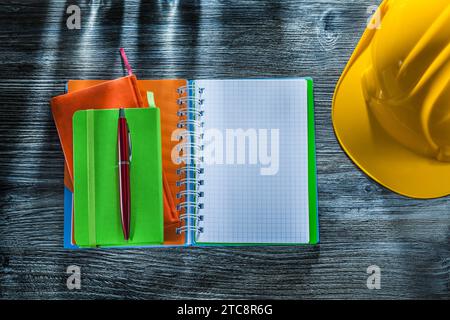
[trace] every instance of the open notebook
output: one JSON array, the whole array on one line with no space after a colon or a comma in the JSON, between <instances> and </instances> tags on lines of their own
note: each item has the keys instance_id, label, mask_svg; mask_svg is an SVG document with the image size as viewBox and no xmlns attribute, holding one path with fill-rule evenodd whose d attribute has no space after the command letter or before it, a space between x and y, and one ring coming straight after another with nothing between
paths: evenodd
<instances>
[{"instance_id":1,"label":"open notebook","mask_svg":"<svg viewBox=\"0 0 450 320\"><path fill-rule=\"evenodd\" d=\"M301 244L318 242L318 234L314 142L312 81L305 79L287 79L285 80L199 80L189 81L191 108L201 112L201 118L193 122L193 126L200 134L202 148L194 148L193 153L198 153L193 165L201 168L201 174L198 178L201 198L191 200L189 207L194 215L193 242L201 244Z\"/></svg>"},{"instance_id":2,"label":"open notebook","mask_svg":"<svg viewBox=\"0 0 450 320\"><path fill-rule=\"evenodd\" d=\"M203 118L203 157L202 161L204 186L201 185L203 209L201 209L202 221L198 221L195 236L195 243L264 243L295 244L316 242L317 232L315 194L315 183L309 184L310 179L315 179L314 157L309 157L313 143L313 137L308 135L308 100L313 98L308 93L308 81L303 79L286 80L202 80L190 82L194 91L202 92L200 100L205 104Z\"/></svg>"},{"instance_id":3,"label":"open notebook","mask_svg":"<svg viewBox=\"0 0 450 320\"><path fill-rule=\"evenodd\" d=\"M317 206L317 195L314 126L313 84L311 79L291 79L239 80L137 80L144 103L148 91L153 92L156 104L161 113L162 162L174 195L179 223L175 225L165 225L163 246L186 245L280 245L314 244L319 242ZM101 82L93 80L71 80L68 85L69 92L83 89ZM66 189L65 208L66 231L71 229L72 193Z\"/></svg>"}]
</instances>

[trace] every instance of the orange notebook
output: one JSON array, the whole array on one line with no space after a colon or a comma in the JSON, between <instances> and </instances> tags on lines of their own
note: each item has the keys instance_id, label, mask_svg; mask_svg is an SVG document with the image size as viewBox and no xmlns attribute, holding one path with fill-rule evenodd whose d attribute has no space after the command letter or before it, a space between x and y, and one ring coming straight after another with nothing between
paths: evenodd
<instances>
[{"instance_id":1,"label":"orange notebook","mask_svg":"<svg viewBox=\"0 0 450 320\"><path fill-rule=\"evenodd\" d=\"M178 141L172 141L172 134L178 127L179 117L177 113L179 106L177 103L179 96L177 89L187 84L186 80L137 80L137 85L142 103L146 106L148 105L147 96L148 91L153 92L156 106L160 109L161 125L162 152L164 176L165 193L169 187L172 197L164 197L164 245L181 245L185 243L185 233L178 234L176 230L180 225L179 213L175 208L182 200L177 199L177 195L182 189L177 184L178 178L177 171L181 166L176 164L172 161L172 150L177 145ZM68 83L68 92L74 94L81 90L97 87L105 82L105 80L70 80ZM172 208L169 211L168 207Z\"/></svg>"},{"instance_id":2,"label":"orange notebook","mask_svg":"<svg viewBox=\"0 0 450 320\"><path fill-rule=\"evenodd\" d=\"M83 110L95 108L98 109L104 109L119 106L127 108L142 107L146 106L140 94L135 75L131 75L114 80L104 82L77 92L70 92L66 94L55 97L51 99L51 108L65 158L65 170L69 176L65 176L65 185L73 192L73 155L72 118L74 113L79 110Z\"/></svg>"}]
</instances>

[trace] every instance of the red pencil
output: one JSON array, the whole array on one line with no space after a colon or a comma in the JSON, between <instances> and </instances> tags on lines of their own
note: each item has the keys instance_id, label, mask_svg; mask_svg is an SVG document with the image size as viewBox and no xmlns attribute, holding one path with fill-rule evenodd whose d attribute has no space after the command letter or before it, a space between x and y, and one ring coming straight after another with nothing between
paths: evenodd
<instances>
[{"instance_id":1,"label":"red pencil","mask_svg":"<svg viewBox=\"0 0 450 320\"><path fill-rule=\"evenodd\" d=\"M119 109L118 130L118 152L119 184L120 204L122 228L125 240L129 240L130 236L131 205L130 178L131 148L131 140L130 133L125 115L125 112L123 108Z\"/></svg>"}]
</instances>

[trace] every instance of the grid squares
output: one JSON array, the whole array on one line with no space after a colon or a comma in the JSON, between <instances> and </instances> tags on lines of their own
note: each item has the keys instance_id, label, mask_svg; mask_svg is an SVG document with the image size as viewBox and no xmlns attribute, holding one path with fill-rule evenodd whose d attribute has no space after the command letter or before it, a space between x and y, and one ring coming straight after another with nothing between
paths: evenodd
<instances>
[{"instance_id":1,"label":"grid squares","mask_svg":"<svg viewBox=\"0 0 450 320\"><path fill-rule=\"evenodd\" d=\"M260 174L261 165L258 158L258 164L204 164L204 208L202 213L204 220L201 224L205 231L197 236L196 241L202 243L269 243L309 243L308 171L307 94L307 82L303 79L284 79L282 80L197 80L196 85L204 88L205 111L204 118L206 132L211 129L222 131L223 140L224 162L226 158L226 129L238 129L249 130L267 129L270 143L270 130L279 129L279 161L278 174L271 176L264 176ZM247 143L247 159L249 147Z\"/></svg>"}]
</instances>

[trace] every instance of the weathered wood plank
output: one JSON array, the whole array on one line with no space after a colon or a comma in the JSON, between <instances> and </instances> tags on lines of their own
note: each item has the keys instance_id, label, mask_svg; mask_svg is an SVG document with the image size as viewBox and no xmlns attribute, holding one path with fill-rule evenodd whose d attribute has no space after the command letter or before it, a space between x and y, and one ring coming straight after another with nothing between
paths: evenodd
<instances>
[{"instance_id":1,"label":"weathered wood plank","mask_svg":"<svg viewBox=\"0 0 450 320\"><path fill-rule=\"evenodd\" d=\"M74 1L3 1L0 5L0 68L2 75L0 82L0 298L331 298L449 298L450 244L450 203L447 198L429 201L410 200L391 193L370 180L356 168L340 149L333 132L330 115L332 94L338 78L363 31L368 16L367 9L380 1L305 0L301 1L158 1L150 2L100 1L79 1L82 12L82 30L67 30L65 8ZM49 98L62 92L66 80L73 78L113 78L124 74L117 49L124 46L139 78L216 78L312 76L315 81L319 206L322 245L315 247L155 249L147 250L91 250L78 252L62 250L63 218L63 158L48 104ZM73 264L82 267L82 290L71 293L65 286L66 267ZM382 290L371 291L366 288L366 268L374 263L382 268Z\"/></svg>"}]
</instances>

